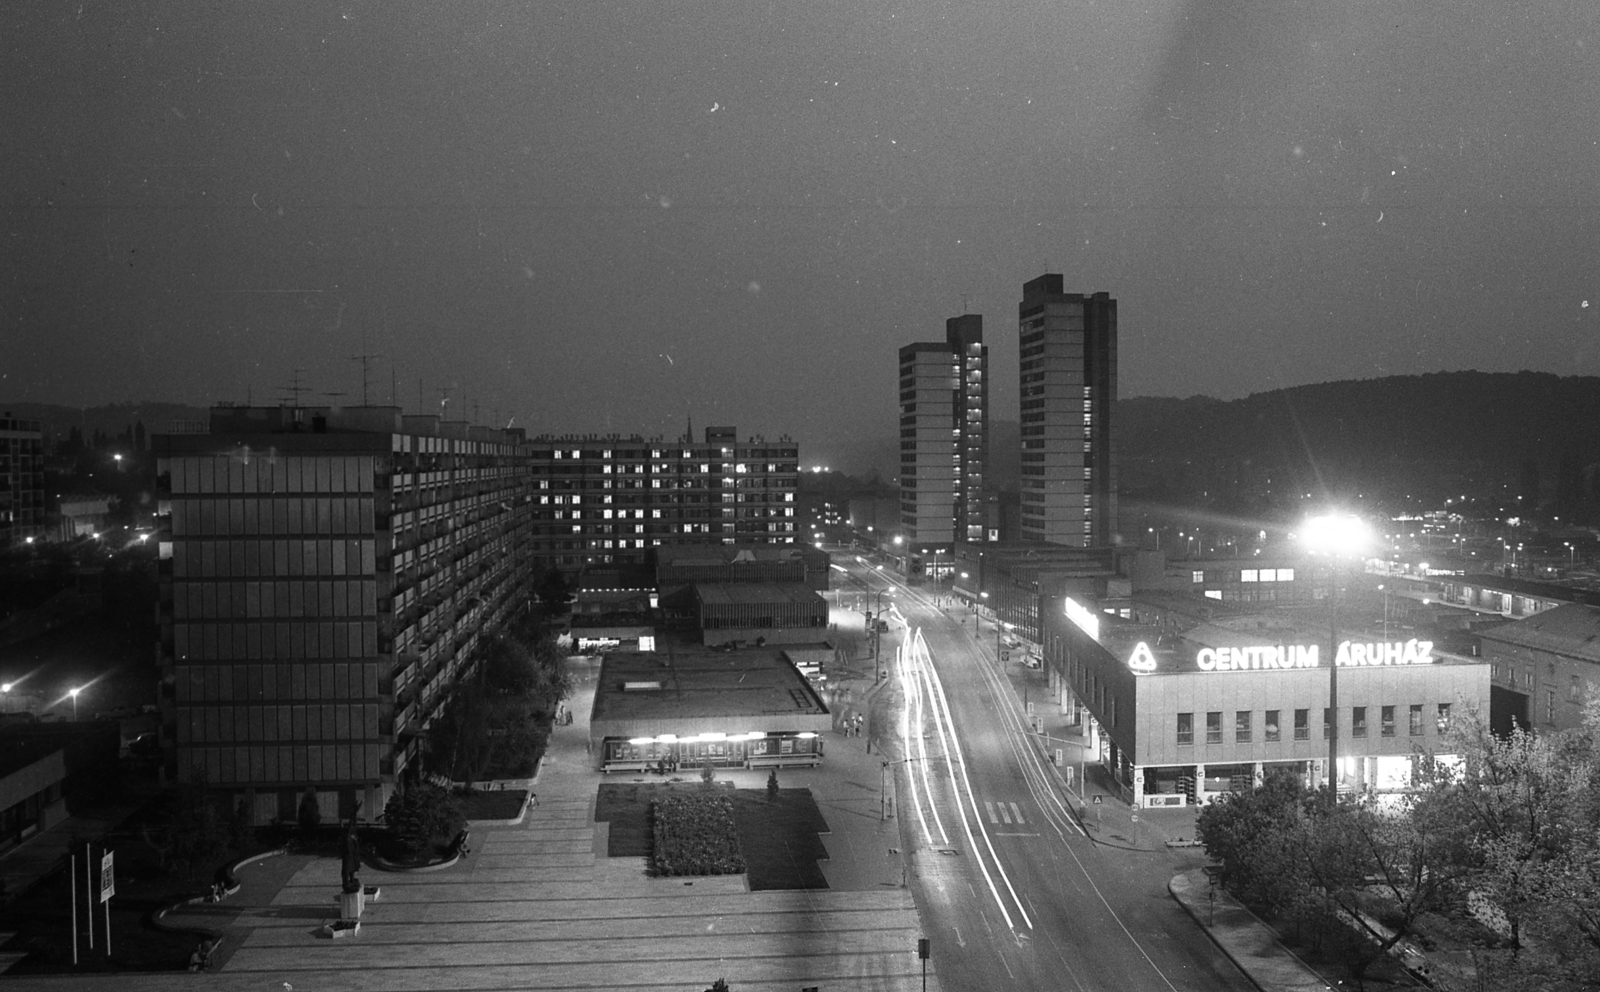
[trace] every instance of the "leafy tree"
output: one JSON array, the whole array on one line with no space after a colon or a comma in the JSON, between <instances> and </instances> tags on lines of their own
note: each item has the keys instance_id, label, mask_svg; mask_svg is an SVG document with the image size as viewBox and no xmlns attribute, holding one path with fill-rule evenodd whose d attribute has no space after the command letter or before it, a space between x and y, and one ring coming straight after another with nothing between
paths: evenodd
<instances>
[{"instance_id":1,"label":"leafy tree","mask_svg":"<svg viewBox=\"0 0 1600 992\"><path fill-rule=\"evenodd\" d=\"M390 833L403 850L412 855L419 854L432 844L449 838L460 831L467 823L460 802L446 790L430 783L421 783L393 795L385 806L384 821Z\"/></svg>"},{"instance_id":2,"label":"leafy tree","mask_svg":"<svg viewBox=\"0 0 1600 992\"><path fill-rule=\"evenodd\" d=\"M571 588L568 582L558 569L552 567L542 575L533 589L546 614L558 614L564 611L571 598Z\"/></svg>"},{"instance_id":3,"label":"leafy tree","mask_svg":"<svg viewBox=\"0 0 1600 992\"><path fill-rule=\"evenodd\" d=\"M1504 738L1496 737L1478 715L1468 713L1453 723L1445 747L1462 758L1458 765L1429 764L1417 810L1435 822L1454 824L1458 833L1456 858L1466 871L1464 903L1499 926L1506 947L1488 946L1479 954L1481 970L1498 976L1499 988L1578 989L1600 970L1600 699L1589 701L1582 728L1564 733L1533 734L1518 728Z\"/></svg>"},{"instance_id":4,"label":"leafy tree","mask_svg":"<svg viewBox=\"0 0 1600 992\"><path fill-rule=\"evenodd\" d=\"M479 675L490 692L497 695L524 697L532 693L538 680L535 657L521 644L509 637L489 634L480 642Z\"/></svg>"},{"instance_id":5,"label":"leafy tree","mask_svg":"<svg viewBox=\"0 0 1600 992\"><path fill-rule=\"evenodd\" d=\"M155 822L140 829L142 838L157 853L160 866L176 874L191 875L200 867L222 858L228 850L229 838L227 819L210 793L204 778L180 784L171 794L162 813Z\"/></svg>"}]
</instances>

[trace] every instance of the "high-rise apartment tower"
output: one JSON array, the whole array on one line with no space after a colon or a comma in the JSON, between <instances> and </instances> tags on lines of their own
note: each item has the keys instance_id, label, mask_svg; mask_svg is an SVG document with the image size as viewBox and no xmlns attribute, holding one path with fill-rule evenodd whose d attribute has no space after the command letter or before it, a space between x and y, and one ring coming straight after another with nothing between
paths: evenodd
<instances>
[{"instance_id":1,"label":"high-rise apartment tower","mask_svg":"<svg viewBox=\"0 0 1600 992\"><path fill-rule=\"evenodd\" d=\"M935 551L956 541L978 542L985 540L984 476L988 458L988 421L987 348L982 342L982 317L973 313L946 320L946 341L913 343L900 348L900 406L902 527L913 551Z\"/></svg>"},{"instance_id":2,"label":"high-rise apartment tower","mask_svg":"<svg viewBox=\"0 0 1600 992\"><path fill-rule=\"evenodd\" d=\"M1104 292L1090 295L1064 292L1062 275L1047 273L1025 284L1019 310L1021 462L1021 538L1075 547L1108 547L1116 531L1116 475L1111 423L1117 392L1117 302Z\"/></svg>"}]
</instances>

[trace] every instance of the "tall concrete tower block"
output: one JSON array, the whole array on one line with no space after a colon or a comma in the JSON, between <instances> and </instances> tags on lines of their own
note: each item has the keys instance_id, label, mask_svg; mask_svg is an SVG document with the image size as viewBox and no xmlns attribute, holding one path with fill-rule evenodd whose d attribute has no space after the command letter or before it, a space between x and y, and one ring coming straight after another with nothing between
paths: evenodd
<instances>
[{"instance_id":1,"label":"tall concrete tower block","mask_svg":"<svg viewBox=\"0 0 1600 992\"><path fill-rule=\"evenodd\" d=\"M1021 529L1023 539L1077 547L1103 547L1111 545L1117 524L1117 486L1112 424L1117 393L1117 302L1106 293L1084 294L1064 292L1062 275L1049 273L1025 283L1019 310L1021 465Z\"/></svg>"}]
</instances>

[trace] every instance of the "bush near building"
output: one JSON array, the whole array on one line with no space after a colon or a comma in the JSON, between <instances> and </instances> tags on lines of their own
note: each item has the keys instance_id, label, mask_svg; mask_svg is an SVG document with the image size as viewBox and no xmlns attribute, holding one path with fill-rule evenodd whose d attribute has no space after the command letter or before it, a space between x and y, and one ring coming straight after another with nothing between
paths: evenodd
<instances>
[{"instance_id":1,"label":"bush near building","mask_svg":"<svg viewBox=\"0 0 1600 992\"><path fill-rule=\"evenodd\" d=\"M466 819L459 801L446 790L430 783L420 783L392 796L384 809L384 820L390 838L402 854L408 857L416 857L436 844L446 843L466 825Z\"/></svg>"}]
</instances>

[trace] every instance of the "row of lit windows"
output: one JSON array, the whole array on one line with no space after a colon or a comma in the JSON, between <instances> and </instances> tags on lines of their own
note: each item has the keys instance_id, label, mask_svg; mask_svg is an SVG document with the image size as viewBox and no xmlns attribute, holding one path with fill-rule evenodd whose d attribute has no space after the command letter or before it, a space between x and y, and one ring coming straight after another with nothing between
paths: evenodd
<instances>
[{"instance_id":1,"label":"row of lit windows","mask_svg":"<svg viewBox=\"0 0 1600 992\"><path fill-rule=\"evenodd\" d=\"M1236 710L1234 714L1232 743L1241 744L1253 743L1255 739L1254 710ZM1224 744L1224 711L1207 711L1205 715L1205 744ZM1193 711L1176 713L1176 744L1190 747L1196 743ZM1377 736L1384 738L1397 737L1397 705L1385 705L1378 708ZM1265 710L1261 741L1271 744L1283 740L1283 730L1280 720L1281 710ZM1350 738L1363 739L1369 737L1369 706L1351 707ZM1424 736L1427 729L1424 704L1410 704L1407 713L1407 732L1410 737ZM1309 709L1294 709L1293 714L1292 741L1310 741ZM1438 703L1434 724L1441 734L1449 724L1451 703ZM1330 737L1332 713L1331 708L1323 708L1323 739Z\"/></svg>"},{"instance_id":2,"label":"row of lit windows","mask_svg":"<svg viewBox=\"0 0 1600 992\"><path fill-rule=\"evenodd\" d=\"M1242 569L1239 573L1239 581L1243 583L1262 582L1284 582L1295 581L1295 571L1292 567L1279 569ZM1206 572L1201 570L1192 570L1192 584L1200 584L1206 581ZM1231 576L1231 572L1228 576L1216 575L1217 581L1224 581Z\"/></svg>"},{"instance_id":3,"label":"row of lit windows","mask_svg":"<svg viewBox=\"0 0 1600 992\"><path fill-rule=\"evenodd\" d=\"M645 457L642 451L636 452L625 451L621 456L616 455L615 449L601 449L598 453L592 450L586 454L582 449L555 449L550 451L535 451L532 456L535 461L547 458L554 460L580 460L586 457L591 458L611 459L618 457L633 459L641 459ZM724 447L718 449L702 450L682 449L680 457L684 460L706 459L712 456L713 450L723 458L735 457L736 449ZM775 449L749 448L744 449L748 454L798 458L798 448L780 448ZM648 459L656 460L675 457L663 449L649 449Z\"/></svg>"}]
</instances>

